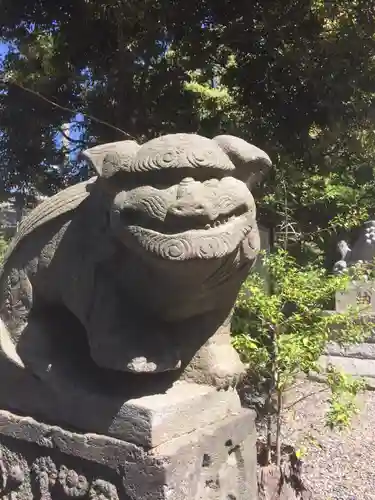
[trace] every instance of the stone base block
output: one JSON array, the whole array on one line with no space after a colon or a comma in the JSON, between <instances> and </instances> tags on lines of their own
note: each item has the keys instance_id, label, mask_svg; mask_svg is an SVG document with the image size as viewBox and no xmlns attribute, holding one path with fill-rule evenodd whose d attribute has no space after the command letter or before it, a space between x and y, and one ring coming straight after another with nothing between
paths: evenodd
<instances>
[{"instance_id":1,"label":"stone base block","mask_svg":"<svg viewBox=\"0 0 375 500\"><path fill-rule=\"evenodd\" d=\"M44 422L56 424L61 427L110 436L148 448L153 448L183 433L189 433L199 426L206 425L219 420L230 413L237 413L241 407L237 394L233 390L219 391L214 387L181 381L172 381L167 373L153 378L117 372L100 371L92 365L83 370L78 358L71 361L70 372L59 372L58 358L51 368L46 367L44 375L34 376L28 370L22 369L0 357L0 380L6 380L5 384L0 384L0 408L24 415L28 415ZM155 386L153 379L160 379Z\"/></svg>"},{"instance_id":2,"label":"stone base block","mask_svg":"<svg viewBox=\"0 0 375 500\"><path fill-rule=\"evenodd\" d=\"M360 359L352 357L325 355L320 358L320 363L324 370L331 364L338 369L355 377L362 378L365 380L367 389L371 390L375 390L375 360L371 359ZM324 377L312 377L315 378L324 380Z\"/></svg>"},{"instance_id":3,"label":"stone base block","mask_svg":"<svg viewBox=\"0 0 375 500\"><path fill-rule=\"evenodd\" d=\"M0 411L0 497L15 500L57 500L71 497L94 500L256 500L256 437L253 412L240 408L237 414L230 414L215 422L202 426L151 449L146 449L136 444L103 435L77 433L39 422L31 418L18 416L6 411Z\"/></svg>"},{"instance_id":4,"label":"stone base block","mask_svg":"<svg viewBox=\"0 0 375 500\"><path fill-rule=\"evenodd\" d=\"M324 354L329 356L336 357L342 357L373 360L375 363L375 343L371 342L363 342L365 343L356 344L345 347L342 347L337 344L333 343L329 343L326 347L325 353Z\"/></svg>"},{"instance_id":5,"label":"stone base block","mask_svg":"<svg viewBox=\"0 0 375 500\"><path fill-rule=\"evenodd\" d=\"M324 371L327 369L328 365L332 365L338 369L355 377L364 378L368 389L375 390L375 331L372 325L375 324L375 316L372 312L361 314L360 322L371 324L369 327L368 335L364 342L343 347L333 342L327 344L324 353L320 358L320 364ZM347 296L344 294L338 294L339 298L339 303L335 302L339 312L345 312L348 306L356 303L349 304L346 300ZM313 375L312 378L323 382L326 376L322 375ZM352 294L358 287L353 285L350 290ZM334 311L326 311L326 314L334 314ZM337 325L337 330L341 326Z\"/></svg>"}]
</instances>

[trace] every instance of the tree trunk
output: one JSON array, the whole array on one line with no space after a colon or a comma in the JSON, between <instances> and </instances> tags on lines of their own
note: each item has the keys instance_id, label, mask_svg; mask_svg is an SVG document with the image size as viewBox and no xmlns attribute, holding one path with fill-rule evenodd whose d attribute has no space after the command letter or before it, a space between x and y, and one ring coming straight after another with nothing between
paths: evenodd
<instances>
[{"instance_id":1,"label":"tree trunk","mask_svg":"<svg viewBox=\"0 0 375 500\"><path fill-rule=\"evenodd\" d=\"M279 468L281 464L281 417L283 409L282 391L278 390L277 393L277 404L276 427L276 464Z\"/></svg>"},{"instance_id":2,"label":"tree trunk","mask_svg":"<svg viewBox=\"0 0 375 500\"><path fill-rule=\"evenodd\" d=\"M280 445L282 458L280 467L274 463L270 464L266 464L260 457L268 454L266 449L268 445L262 444L258 457L261 464L258 470L258 500L312 500L312 494L306 488L303 483L301 475L302 463L297 458L294 451L289 447L284 447ZM275 453L275 446L273 450Z\"/></svg>"}]
</instances>

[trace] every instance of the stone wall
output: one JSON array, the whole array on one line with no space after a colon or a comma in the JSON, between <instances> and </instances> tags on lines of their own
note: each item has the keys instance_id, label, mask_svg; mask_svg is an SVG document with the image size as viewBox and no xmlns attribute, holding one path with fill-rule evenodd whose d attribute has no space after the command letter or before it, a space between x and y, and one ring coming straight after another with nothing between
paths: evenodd
<instances>
[{"instance_id":1,"label":"stone wall","mask_svg":"<svg viewBox=\"0 0 375 500\"><path fill-rule=\"evenodd\" d=\"M0 203L0 234L8 237L12 236L15 232L18 224L24 214L24 210L17 208L16 203L9 201L11 202L4 202Z\"/></svg>"},{"instance_id":2,"label":"stone wall","mask_svg":"<svg viewBox=\"0 0 375 500\"><path fill-rule=\"evenodd\" d=\"M0 203L0 235L4 236L8 238L12 237L15 233L21 220L33 209L31 208L23 208L17 205L14 199L10 199L9 201L3 202ZM36 204L37 205L45 199L41 197Z\"/></svg>"},{"instance_id":3,"label":"stone wall","mask_svg":"<svg viewBox=\"0 0 375 500\"><path fill-rule=\"evenodd\" d=\"M325 354L321 359L324 368L331 364L349 374L360 377L364 377L369 388L375 389L375 329L369 335L365 342L344 348L334 343L328 343ZM352 283L346 292L336 294L336 312L345 312L349 306L356 306L361 304L369 308L367 313L363 315L362 321L375 322L375 283L369 282L365 283L360 282L356 283Z\"/></svg>"}]
</instances>

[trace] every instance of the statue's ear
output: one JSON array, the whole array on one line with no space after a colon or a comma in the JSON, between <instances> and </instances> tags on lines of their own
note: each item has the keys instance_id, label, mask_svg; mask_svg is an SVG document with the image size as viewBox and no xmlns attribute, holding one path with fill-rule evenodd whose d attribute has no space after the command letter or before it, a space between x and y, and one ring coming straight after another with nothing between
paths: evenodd
<instances>
[{"instance_id":1,"label":"statue's ear","mask_svg":"<svg viewBox=\"0 0 375 500\"><path fill-rule=\"evenodd\" d=\"M270 169L272 165L271 158L262 150L240 138L229 135L219 135L213 139L228 156L236 168L235 176L245 182L250 188L262 179Z\"/></svg>"},{"instance_id":2,"label":"statue's ear","mask_svg":"<svg viewBox=\"0 0 375 500\"><path fill-rule=\"evenodd\" d=\"M86 159L91 163L99 177L108 178L112 176L119 171L129 171L132 162L140 146L134 141L127 140L123 141L113 142L96 146L86 150L81 153L82 157Z\"/></svg>"}]
</instances>

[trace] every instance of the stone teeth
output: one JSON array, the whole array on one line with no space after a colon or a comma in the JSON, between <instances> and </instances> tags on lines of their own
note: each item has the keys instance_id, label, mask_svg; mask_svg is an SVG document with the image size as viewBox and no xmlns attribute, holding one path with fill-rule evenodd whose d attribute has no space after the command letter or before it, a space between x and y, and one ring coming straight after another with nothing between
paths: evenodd
<instances>
[{"instance_id":1,"label":"stone teeth","mask_svg":"<svg viewBox=\"0 0 375 500\"><path fill-rule=\"evenodd\" d=\"M235 214L221 219L216 219L205 225L204 227L206 230L220 226L224 224L226 224L236 218Z\"/></svg>"}]
</instances>

